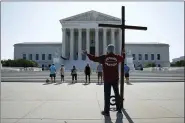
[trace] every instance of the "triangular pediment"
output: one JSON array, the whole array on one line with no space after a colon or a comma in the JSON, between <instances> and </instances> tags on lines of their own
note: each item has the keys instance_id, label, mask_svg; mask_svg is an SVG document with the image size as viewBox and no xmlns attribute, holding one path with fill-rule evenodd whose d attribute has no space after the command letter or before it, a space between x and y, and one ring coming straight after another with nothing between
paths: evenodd
<instances>
[{"instance_id":1,"label":"triangular pediment","mask_svg":"<svg viewBox=\"0 0 185 123\"><path fill-rule=\"evenodd\" d=\"M121 19L116 17L115 17L102 13L92 10L93 11L90 11L83 13L77 15L62 19L62 21L121 21Z\"/></svg>"}]
</instances>

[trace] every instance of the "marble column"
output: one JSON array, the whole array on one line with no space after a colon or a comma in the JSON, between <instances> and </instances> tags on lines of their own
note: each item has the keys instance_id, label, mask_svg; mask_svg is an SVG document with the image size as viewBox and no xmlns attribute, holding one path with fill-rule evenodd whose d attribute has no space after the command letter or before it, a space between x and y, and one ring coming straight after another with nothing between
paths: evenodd
<instances>
[{"instance_id":1,"label":"marble column","mask_svg":"<svg viewBox=\"0 0 185 123\"><path fill-rule=\"evenodd\" d=\"M90 52L90 29L86 29L86 49L89 54Z\"/></svg>"},{"instance_id":2,"label":"marble column","mask_svg":"<svg viewBox=\"0 0 185 123\"><path fill-rule=\"evenodd\" d=\"M82 60L82 56L81 51L82 53L82 29L78 29L78 60Z\"/></svg>"},{"instance_id":3,"label":"marble column","mask_svg":"<svg viewBox=\"0 0 185 123\"><path fill-rule=\"evenodd\" d=\"M106 54L107 50L106 52L107 44L107 28L103 28L103 53Z\"/></svg>"},{"instance_id":4,"label":"marble column","mask_svg":"<svg viewBox=\"0 0 185 123\"><path fill-rule=\"evenodd\" d=\"M111 45L112 43L115 47L116 50L115 41L115 29L113 28L111 28Z\"/></svg>"},{"instance_id":5,"label":"marble column","mask_svg":"<svg viewBox=\"0 0 185 123\"><path fill-rule=\"evenodd\" d=\"M74 57L74 29L72 27L70 30L70 60L75 60L73 59Z\"/></svg>"},{"instance_id":6,"label":"marble column","mask_svg":"<svg viewBox=\"0 0 185 123\"><path fill-rule=\"evenodd\" d=\"M66 43L65 45L66 41L66 29L64 28L62 28L62 57L66 57L66 52L65 54L66 50Z\"/></svg>"},{"instance_id":7,"label":"marble column","mask_svg":"<svg viewBox=\"0 0 185 123\"><path fill-rule=\"evenodd\" d=\"M99 56L99 28L95 28L95 55L98 56Z\"/></svg>"}]
</instances>

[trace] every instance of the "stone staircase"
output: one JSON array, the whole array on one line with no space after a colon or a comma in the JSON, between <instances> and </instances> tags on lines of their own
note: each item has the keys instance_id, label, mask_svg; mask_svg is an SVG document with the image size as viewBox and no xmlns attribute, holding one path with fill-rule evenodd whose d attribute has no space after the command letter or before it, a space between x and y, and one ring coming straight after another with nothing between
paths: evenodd
<instances>
[{"instance_id":1,"label":"stone staircase","mask_svg":"<svg viewBox=\"0 0 185 123\"><path fill-rule=\"evenodd\" d=\"M66 71L67 70L73 69L72 68L73 66L77 66L75 67L80 71L84 70L84 69L87 64L87 62L90 66L92 70L96 70L96 68L98 64L98 63L93 62L89 60L85 61L81 60L66 60L64 63Z\"/></svg>"}]
</instances>

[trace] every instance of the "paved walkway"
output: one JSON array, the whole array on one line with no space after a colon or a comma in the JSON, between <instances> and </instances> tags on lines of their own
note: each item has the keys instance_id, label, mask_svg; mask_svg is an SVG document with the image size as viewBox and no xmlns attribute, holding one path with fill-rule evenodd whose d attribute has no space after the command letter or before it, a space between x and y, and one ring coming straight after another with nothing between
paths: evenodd
<instances>
[{"instance_id":1,"label":"paved walkway","mask_svg":"<svg viewBox=\"0 0 185 123\"><path fill-rule=\"evenodd\" d=\"M158 83L133 83L133 85L125 85L125 97L124 106L125 110L123 115L117 114L113 111L111 111L111 119L103 116L99 113L103 108L104 104L103 97L103 85L97 85L93 83L89 85L84 85L81 83L76 84L72 84L65 83L57 85L53 84L45 85L42 83L15 83L2 82L1 85L1 123L134 123L184 123L184 82Z\"/></svg>"},{"instance_id":2,"label":"paved walkway","mask_svg":"<svg viewBox=\"0 0 185 123\"><path fill-rule=\"evenodd\" d=\"M133 82L184 82L184 74L183 72L179 73L167 72L169 73L161 72L163 73L158 72L158 73L147 72L143 71L143 72L140 71L130 72L130 81ZM44 71L42 72L11 72L7 73L7 72L2 73L2 76L1 81L4 82L45 82L47 78L50 79L49 76L49 72ZM83 72L78 72L78 82L84 82L85 78L85 76ZM70 72L65 72L65 79L67 82L71 82L72 76L71 78ZM97 82L97 75L94 71L91 76L91 82ZM60 81L60 76L58 72L56 79L58 81Z\"/></svg>"}]
</instances>

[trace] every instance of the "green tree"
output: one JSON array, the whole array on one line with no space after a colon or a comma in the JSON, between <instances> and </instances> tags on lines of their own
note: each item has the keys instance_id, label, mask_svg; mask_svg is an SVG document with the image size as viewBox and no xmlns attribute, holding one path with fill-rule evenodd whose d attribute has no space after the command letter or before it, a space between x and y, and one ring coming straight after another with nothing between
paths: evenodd
<instances>
[{"instance_id":1,"label":"green tree","mask_svg":"<svg viewBox=\"0 0 185 123\"><path fill-rule=\"evenodd\" d=\"M171 67L181 67L185 66L185 60L181 60L174 63L171 63Z\"/></svg>"},{"instance_id":2,"label":"green tree","mask_svg":"<svg viewBox=\"0 0 185 123\"><path fill-rule=\"evenodd\" d=\"M2 66L11 67L38 67L38 63L34 61L30 60L20 59L13 60L7 59L9 60L1 60Z\"/></svg>"}]
</instances>

